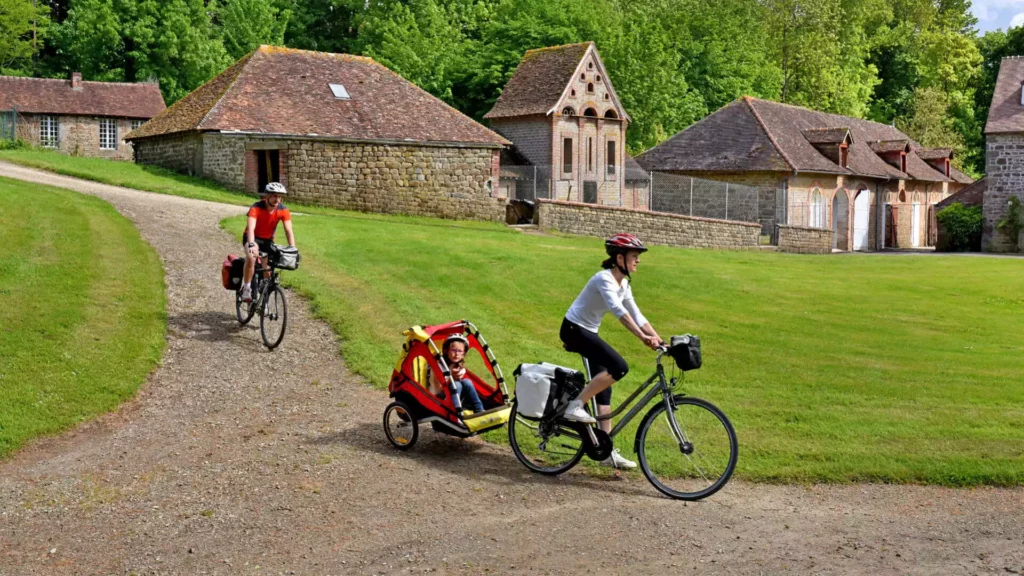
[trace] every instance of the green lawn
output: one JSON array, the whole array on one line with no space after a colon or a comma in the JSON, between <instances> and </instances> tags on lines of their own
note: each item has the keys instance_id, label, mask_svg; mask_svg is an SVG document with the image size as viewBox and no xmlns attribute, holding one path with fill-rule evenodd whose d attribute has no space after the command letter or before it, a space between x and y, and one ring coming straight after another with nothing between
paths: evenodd
<instances>
[{"instance_id":1,"label":"green lawn","mask_svg":"<svg viewBox=\"0 0 1024 576\"><path fill-rule=\"evenodd\" d=\"M75 157L48 150L36 148L0 150L0 160L66 175L108 184L127 187L159 193L238 205L249 205L254 201L252 196L227 190L215 183L205 179L183 175L161 168L99 158Z\"/></svg>"},{"instance_id":2,"label":"green lawn","mask_svg":"<svg viewBox=\"0 0 1024 576\"><path fill-rule=\"evenodd\" d=\"M0 213L0 267L0 458L7 456L32 437L56 433L113 408L133 394L162 356L166 321L163 274L159 258L130 222L103 201L73 192L0 178L0 200L5 208Z\"/></svg>"},{"instance_id":3,"label":"green lawn","mask_svg":"<svg viewBox=\"0 0 1024 576\"><path fill-rule=\"evenodd\" d=\"M1024 485L1024 267L1021 260L930 256L816 256L655 248L644 256L634 289L641 307L663 336L690 331L703 336L705 368L688 375L683 389L718 404L733 419L742 445L738 476L761 481L860 481ZM579 359L561 350L557 332L565 310L603 257L601 244L597 239L522 235L497 226L468 228L433 220L376 221L314 215L296 220L297 237L305 258L302 270L286 275L342 337L342 351L349 366L378 386L385 387L401 345L400 331L413 323L436 323L465 318L477 324L497 352L508 376L519 362L549 361L578 367ZM610 318L601 334L629 360L633 371L615 390L619 400L653 368L653 355ZM617 443L627 454L632 452L632 431ZM242 225L238 219L224 222L233 231Z\"/></svg>"}]
</instances>

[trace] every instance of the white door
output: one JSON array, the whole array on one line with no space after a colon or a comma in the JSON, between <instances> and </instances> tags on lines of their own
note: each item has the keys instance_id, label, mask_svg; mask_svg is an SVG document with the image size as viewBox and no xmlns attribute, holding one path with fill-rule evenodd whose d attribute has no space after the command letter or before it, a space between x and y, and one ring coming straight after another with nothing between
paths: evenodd
<instances>
[{"instance_id":1,"label":"white door","mask_svg":"<svg viewBox=\"0 0 1024 576\"><path fill-rule=\"evenodd\" d=\"M914 202L912 212L912 247L920 247L921 244L920 239L920 220L921 204Z\"/></svg>"},{"instance_id":2,"label":"white door","mask_svg":"<svg viewBox=\"0 0 1024 576\"><path fill-rule=\"evenodd\" d=\"M870 211L870 195L868 191L864 190L859 193L855 199L854 216L854 250L866 250L868 246Z\"/></svg>"}]
</instances>

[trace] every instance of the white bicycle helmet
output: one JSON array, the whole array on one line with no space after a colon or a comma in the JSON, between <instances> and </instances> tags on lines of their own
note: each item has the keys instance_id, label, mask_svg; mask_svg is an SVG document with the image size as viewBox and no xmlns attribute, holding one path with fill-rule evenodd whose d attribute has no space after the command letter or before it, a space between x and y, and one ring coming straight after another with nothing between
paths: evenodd
<instances>
[{"instance_id":1,"label":"white bicycle helmet","mask_svg":"<svg viewBox=\"0 0 1024 576\"><path fill-rule=\"evenodd\" d=\"M447 351L452 342L459 341L463 343L468 352L469 347L469 343L468 339L461 334L452 334L446 338L443 344L442 348L443 352L447 353Z\"/></svg>"},{"instance_id":2,"label":"white bicycle helmet","mask_svg":"<svg viewBox=\"0 0 1024 576\"><path fill-rule=\"evenodd\" d=\"M264 195L271 194L282 195L286 195L287 191L284 185L278 182L269 182L265 187L262 193Z\"/></svg>"}]
</instances>

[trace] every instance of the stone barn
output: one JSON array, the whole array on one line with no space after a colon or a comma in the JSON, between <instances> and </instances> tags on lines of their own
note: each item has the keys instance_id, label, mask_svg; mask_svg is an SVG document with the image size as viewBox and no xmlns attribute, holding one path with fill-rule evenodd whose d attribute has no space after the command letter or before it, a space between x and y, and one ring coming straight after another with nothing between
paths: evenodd
<instances>
[{"instance_id":1,"label":"stone barn","mask_svg":"<svg viewBox=\"0 0 1024 576\"><path fill-rule=\"evenodd\" d=\"M1015 56L1004 58L1001 62L985 128L986 144L986 185L983 195L983 211L985 219L982 241L982 250L999 252L1012 250L1015 239L1019 249L1024 249L1024 238L1014 239L996 227L998 223L1007 216L1010 196L1015 196L1024 202L1024 90L1024 57Z\"/></svg>"},{"instance_id":2,"label":"stone barn","mask_svg":"<svg viewBox=\"0 0 1024 576\"><path fill-rule=\"evenodd\" d=\"M131 161L133 155L132 147L123 139L127 134L167 108L157 83L131 83L84 81L80 73L74 72L68 80L0 76L0 123L12 126L17 137L36 146L52 149L69 155L88 156Z\"/></svg>"},{"instance_id":3,"label":"stone barn","mask_svg":"<svg viewBox=\"0 0 1024 576\"><path fill-rule=\"evenodd\" d=\"M286 184L292 201L367 212L398 213L469 219L502 220L505 201L497 192L500 151L508 141L369 58L263 46L243 58L127 137L135 146L137 163L155 165L217 181L230 188L255 193L272 180Z\"/></svg>"}]
</instances>

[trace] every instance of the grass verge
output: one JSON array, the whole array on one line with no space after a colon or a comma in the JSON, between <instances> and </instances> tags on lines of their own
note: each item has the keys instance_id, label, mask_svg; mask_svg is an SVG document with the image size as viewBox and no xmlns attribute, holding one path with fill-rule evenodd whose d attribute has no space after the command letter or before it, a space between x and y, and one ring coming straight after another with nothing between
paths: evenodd
<instances>
[{"instance_id":1,"label":"grass verge","mask_svg":"<svg viewBox=\"0 0 1024 576\"><path fill-rule=\"evenodd\" d=\"M686 250L656 247L644 256L634 289L641 307L664 337L685 331L702 335L706 367L687 376L681 390L714 402L728 414L737 428L742 450L737 475L751 480L832 482L861 481L969 485L1020 485L1024 481L1024 388L1020 385L1024 316L1024 273L1015 260L947 257L810 256L767 253ZM385 386L401 344L401 330L415 323L436 323L465 318L477 323L508 372L520 362L548 361L578 367L579 359L561 350L557 332L564 312L603 257L600 241L584 238L515 235L503 230L453 227L436 220L375 221L312 215L295 223L305 260L302 270L285 276L342 337L342 351L349 366L379 387ZM653 370L653 355L611 319L601 334L630 361L632 373L615 388L619 400ZM635 423L616 444L630 454ZM225 221L227 229L240 229L241 219Z\"/></svg>"},{"instance_id":2,"label":"grass verge","mask_svg":"<svg viewBox=\"0 0 1024 576\"><path fill-rule=\"evenodd\" d=\"M0 217L0 323L0 458L6 457L32 437L56 433L111 409L132 396L161 358L166 324L163 270L155 251L145 243L133 225L102 200L64 190L0 178L0 199L5 207Z\"/></svg>"}]
</instances>

